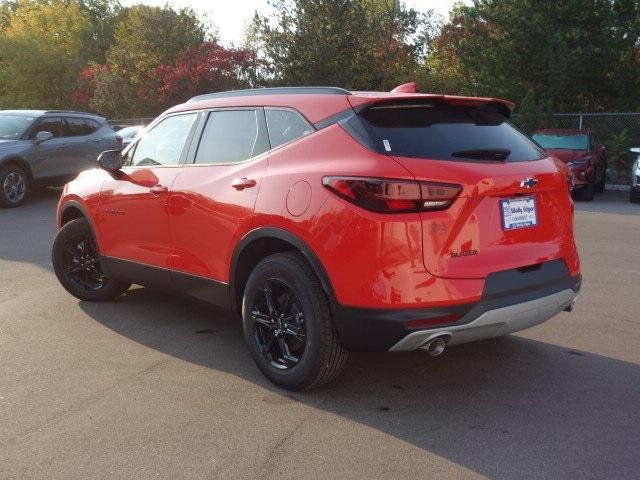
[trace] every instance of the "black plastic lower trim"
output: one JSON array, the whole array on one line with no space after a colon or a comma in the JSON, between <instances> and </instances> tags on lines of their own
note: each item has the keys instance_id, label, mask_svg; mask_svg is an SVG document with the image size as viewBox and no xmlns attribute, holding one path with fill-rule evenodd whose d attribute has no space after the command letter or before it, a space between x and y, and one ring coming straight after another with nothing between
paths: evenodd
<instances>
[{"instance_id":1,"label":"black plastic lower trim","mask_svg":"<svg viewBox=\"0 0 640 480\"><path fill-rule=\"evenodd\" d=\"M217 306L222 308L229 309L229 286L225 283L203 277L175 271L156 266L152 266L132 261L106 256L101 256L101 268L107 277L165 291L171 293L187 295Z\"/></svg>"},{"instance_id":2,"label":"black plastic lower trim","mask_svg":"<svg viewBox=\"0 0 640 480\"><path fill-rule=\"evenodd\" d=\"M338 304L333 305L336 323L341 340L346 348L353 351L386 351L408 334L417 330L408 327L408 322L415 320L432 319L451 316L460 316L459 321L430 325L428 329L466 324L471 322L487 311L533 300L565 290L570 289L577 293L581 287L581 275L571 277L564 261L556 260L524 268L502 271L491 274L486 279L481 301L445 307L418 309L373 309L343 306Z\"/></svg>"}]
</instances>

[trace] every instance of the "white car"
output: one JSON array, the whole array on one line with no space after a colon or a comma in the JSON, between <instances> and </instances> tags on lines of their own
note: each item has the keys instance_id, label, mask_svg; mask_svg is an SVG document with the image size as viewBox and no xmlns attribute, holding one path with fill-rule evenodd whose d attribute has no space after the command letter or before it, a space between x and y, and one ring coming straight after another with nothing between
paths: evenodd
<instances>
[{"instance_id":1,"label":"white car","mask_svg":"<svg viewBox=\"0 0 640 480\"><path fill-rule=\"evenodd\" d=\"M640 203L640 147L636 147L629 150L637 156L633 163L632 167L631 176L631 180L630 201L634 203Z\"/></svg>"}]
</instances>

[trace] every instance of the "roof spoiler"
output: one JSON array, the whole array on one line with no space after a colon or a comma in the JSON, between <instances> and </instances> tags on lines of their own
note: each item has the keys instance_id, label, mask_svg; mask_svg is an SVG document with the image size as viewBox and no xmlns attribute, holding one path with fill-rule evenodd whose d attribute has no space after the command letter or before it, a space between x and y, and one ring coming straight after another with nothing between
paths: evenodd
<instances>
[{"instance_id":1,"label":"roof spoiler","mask_svg":"<svg viewBox=\"0 0 640 480\"><path fill-rule=\"evenodd\" d=\"M416 83L414 82L408 82L410 83L406 83L399 85L392 89L390 93L416 93Z\"/></svg>"}]
</instances>

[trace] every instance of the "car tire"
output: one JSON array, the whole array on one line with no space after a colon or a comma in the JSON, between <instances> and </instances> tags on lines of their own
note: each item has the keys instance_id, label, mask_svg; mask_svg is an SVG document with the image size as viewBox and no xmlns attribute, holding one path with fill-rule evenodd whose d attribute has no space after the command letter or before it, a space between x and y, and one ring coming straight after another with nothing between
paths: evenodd
<instances>
[{"instance_id":1,"label":"car tire","mask_svg":"<svg viewBox=\"0 0 640 480\"><path fill-rule=\"evenodd\" d=\"M107 278L102 272L99 261L100 257L91 227L86 219L80 218L69 222L60 229L53 243L52 256L52 261L55 273L62 286L73 296L83 301L104 301L113 300L127 291L131 284Z\"/></svg>"},{"instance_id":2,"label":"car tire","mask_svg":"<svg viewBox=\"0 0 640 480\"><path fill-rule=\"evenodd\" d=\"M318 387L331 381L339 375L348 357L348 352L341 344L333 321L328 300L317 277L301 253L285 252L272 255L262 260L251 272L243 295L242 312L244 334L251 354L258 367L269 380L287 390L297 391Z\"/></svg>"},{"instance_id":3,"label":"car tire","mask_svg":"<svg viewBox=\"0 0 640 480\"><path fill-rule=\"evenodd\" d=\"M0 206L8 208L12 208L17 207L25 203L29 195L30 183L28 174L24 169L16 165L8 165L0 170Z\"/></svg>"},{"instance_id":4,"label":"car tire","mask_svg":"<svg viewBox=\"0 0 640 480\"><path fill-rule=\"evenodd\" d=\"M636 189L632 188L630 191L629 200L632 203L640 203L640 189Z\"/></svg>"},{"instance_id":5,"label":"car tire","mask_svg":"<svg viewBox=\"0 0 640 480\"><path fill-rule=\"evenodd\" d=\"M596 185L594 190L598 193L602 193L605 191L606 181L606 175L607 177L606 170L606 166L602 173L600 180Z\"/></svg>"},{"instance_id":6,"label":"car tire","mask_svg":"<svg viewBox=\"0 0 640 480\"><path fill-rule=\"evenodd\" d=\"M593 201L595 192L595 187L594 183L588 183L581 190L576 193L575 198L582 201Z\"/></svg>"}]
</instances>

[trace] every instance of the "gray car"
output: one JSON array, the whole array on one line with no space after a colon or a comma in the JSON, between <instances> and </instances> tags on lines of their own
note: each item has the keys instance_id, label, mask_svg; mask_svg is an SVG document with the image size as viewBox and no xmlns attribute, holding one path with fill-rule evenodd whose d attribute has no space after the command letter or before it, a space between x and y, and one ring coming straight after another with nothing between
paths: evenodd
<instances>
[{"instance_id":1,"label":"gray car","mask_svg":"<svg viewBox=\"0 0 640 480\"><path fill-rule=\"evenodd\" d=\"M0 110L0 207L17 207L25 202L32 187L41 186L58 186L66 183L82 171L94 167L99 153L106 150L117 149L121 147L122 138L116 134L104 118L86 113L55 110Z\"/></svg>"}]
</instances>

